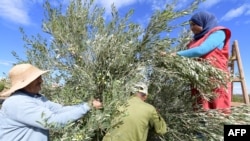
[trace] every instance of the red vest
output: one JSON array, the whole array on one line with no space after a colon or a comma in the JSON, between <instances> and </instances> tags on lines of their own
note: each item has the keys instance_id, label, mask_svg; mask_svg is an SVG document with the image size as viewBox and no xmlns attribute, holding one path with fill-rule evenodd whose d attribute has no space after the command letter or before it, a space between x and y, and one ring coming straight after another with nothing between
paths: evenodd
<instances>
[{"instance_id":1,"label":"red vest","mask_svg":"<svg viewBox=\"0 0 250 141\"><path fill-rule=\"evenodd\" d=\"M201 38L198 40L193 40L188 44L188 48L191 48L196 47L202 44L208 37L208 36L214 32L219 30L223 30L224 31L226 36L222 50L216 48L207 54L202 56L201 58L205 59L210 61L212 65L223 70L228 71L228 67L229 51L229 43L231 35L231 34L230 30L226 28L221 26L218 26L212 29Z\"/></svg>"}]
</instances>

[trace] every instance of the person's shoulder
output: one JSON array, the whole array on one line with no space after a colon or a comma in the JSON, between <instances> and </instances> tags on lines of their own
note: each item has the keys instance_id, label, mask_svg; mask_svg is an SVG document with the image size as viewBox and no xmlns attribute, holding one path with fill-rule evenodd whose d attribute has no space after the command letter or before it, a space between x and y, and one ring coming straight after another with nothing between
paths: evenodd
<instances>
[{"instance_id":1,"label":"person's shoulder","mask_svg":"<svg viewBox=\"0 0 250 141\"><path fill-rule=\"evenodd\" d=\"M225 36L225 34L226 34L224 29L217 28L219 29L213 29L209 32L211 33L208 33L208 36L211 37L221 36Z\"/></svg>"},{"instance_id":2,"label":"person's shoulder","mask_svg":"<svg viewBox=\"0 0 250 141\"><path fill-rule=\"evenodd\" d=\"M6 100L2 103L2 107L8 107L6 108L14 107L12 108L19 107L19 105L23 105L22 104L27 102L22 96L18 95L13 95L9 97L5 99Z\"/></svg>"},{"instance_id":3,"label":"person's shoulder","mask_svg":"<svg viewBox=\"0 0 250 141\"><path fill-rule=\"evenodd\" d=\"M30 98L22 92L19 91L14 93L13 94L6 99L5 99L4 103L7 104L14 104L12 103L17 104L19 104L27 102Z\"/></svg>"},{"instance_id":4,"label":"person's shoulder","mask_svg":"<svg viewBox=\"0 0 250 141\"><path fill-rule=\"evenodd\" d=\"M223 29L217 30L210 34L213 35L219 35L217 36L225 35L225 31Z\"/></svg>"},{"instance_id":5,"label":"person's shoulder","mask_svg":"<svg viewBox=\"0 0 250 141\"><path fill-rule=\"evenodd\" d=\"M150 110L155 110L155 107L152 105L148 103L144 102L143 103L145 108L149 109Z\"/></svg>"},{"instance_id":6,"label":"person's shoulder","mask_svg":"<svg viewBox=\"0 0 250 141\"><path fill-rule=\"evenodd\" d=\"M214 30L214 32L221 31L225 31L223 32L228 31L230 31L230 29L224 26L219 26L215 27L211 30Z\"/></svg>"},{"instance_id":7,"label":"person's shoulder","mask_svg":"<svg viewBox=\"0 0 250 141\"><path fill-rule=\"evenodd\" d=\"M217 28L219 29L215 30L212 32L211 33L209 36L213 37L217 39L219 37L224 37L222 38L226 37L229 37L230 39L231 35L231 31L229 29L225 28Z\"/></svg>"},{"instance_id":8,"label":"person's shoulder","mask_svg":"<svg viewBox=\"0 0 250 141\"><path fill-rule=\"evenodd\" d=\"M133 97L129 100L129 104L131 104L135 106L142 105L139 107L144 107L146 109L153 110L156 108L154 106L148 103L143 101L137 97Z\"/></svg>"}]
</instances>

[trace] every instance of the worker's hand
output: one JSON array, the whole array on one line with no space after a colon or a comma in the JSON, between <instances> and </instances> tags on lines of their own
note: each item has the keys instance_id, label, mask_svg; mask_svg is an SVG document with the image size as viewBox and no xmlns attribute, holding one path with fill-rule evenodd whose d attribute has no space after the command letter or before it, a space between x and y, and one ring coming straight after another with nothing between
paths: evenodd
<instances>
[{"instance_id":1,"label":"worker's hand","mask_svg":"<svg viewBox=\"0 0 250 141\"><path fill-rule=\"evenodd\" d=\"M102 108L102 104L99 99L94 99L92 102L92 106L97 109L98 109Z\"/></svg>"},{"instance_id":2,"label":"worker's hand","mask_svg":"<svg viewBox=\"0 0 250 141\"><path fill-rule=\"evenodd\" d=\"M167 54L167 52L163 51L161 52L160 53L161 56L166 56ZM169 54L172 56L176 56L178 54L175 52Z\"/></svg>"},{"instance_id":3,"label":"worker's hand","mask_svg":"<svg viewBox=\"0 0 250 141\"><path fill-rule=\"evenodd\" d=\"M162 56L166 56L167 53L165 51L161 51L160 54Z\"/></svg>"},{"instance_id":4,"label":"worker's hand","mask_svg":"<svg viewBox=\"0 0 250 141\"><path fill-rule=\"evenodd\" d=\"M173 56L176 56L176 52L174 52L169 55Z\"/></svg>"}]
</instances>

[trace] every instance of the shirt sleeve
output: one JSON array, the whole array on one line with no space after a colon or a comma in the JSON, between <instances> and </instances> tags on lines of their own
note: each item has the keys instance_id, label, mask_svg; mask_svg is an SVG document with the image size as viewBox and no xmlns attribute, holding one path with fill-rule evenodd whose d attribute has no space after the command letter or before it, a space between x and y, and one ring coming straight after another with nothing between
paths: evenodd
<instances>
[{"instance_id":1,"label":"shirt sleeve","mask_svg":"<svg viewBox=\"0 0 250 141\"><path fill-rule=\"evenodd\" d=\"M90 105L89 107L88 103L83 102L83 103L76 105L69 106L65 106L61 105L61 107L57 109L54 108L53 105L55 106L55 105L57 106L58 104L51 101L47 101L47 104L51 106L49 106L50 108L48 109L50 110L44 109L47 110L47 114L46 112L43 112L44 116L44 119L46 119L48 123L53 123L57 124L61 126L63 126L69 122L74 121L79 119L90 110ZM50 109L52 106L53 107L53 110Z\"/></svg>"},{"instance_id":2,"label":"shirt sleeve","mask_svg":"<svg viewBox=\"0 0 250 141\"><path fill-rule=\"evenodd\" d=\"M152 116L149 122L151 127L153 127L156 133L162 135L166 133L167 131L167 126L165 121L156 110L155 108L152 113Z\"/></svg>"},{"instance_id":3,"label":"shirt sleeve","mask_svg":"<svg viewBox=\"0 0 250 141\"><path fill-rule=\"evenodd\" d=\"M220 49L222 49L224 45L224 41L226 37L224 31L220 30L218 31L217 31L208 36L208 38L199 46L189 49L177 52L178 55L186 57L200 57L207 54L213 50L217 47Z\"/></svg>"},{"instance_id":4,"label":"shirt sleeve","mask_svg":"<svg viewBox=\"0 0 250 141\"><path fill-rule=\"evenodd\" d=\"M57 126L55 127L62 126L63 126L70 122L74 121L81 118L83 115L87 113L90 109L89 105L86 103L82 103L78 105L67 106L63 106L50 101L43 102L37 99L28 98L20 100L20 99L15 98L17 99L12 99L8 101L9 105L6 105L5 111L8 116L8 117L17 122L22 123L28 126L31 126L44 129L48 129L47 125L50 124ZM54 108L58 108L57 110ZM17 104L12 104L15 103Z\"/></svg>"}]
</instances>

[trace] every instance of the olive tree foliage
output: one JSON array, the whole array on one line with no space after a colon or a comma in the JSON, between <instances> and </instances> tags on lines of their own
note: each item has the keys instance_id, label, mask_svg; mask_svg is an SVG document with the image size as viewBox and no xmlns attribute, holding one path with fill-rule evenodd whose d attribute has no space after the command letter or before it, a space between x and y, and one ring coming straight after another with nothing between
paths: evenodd
<instances>
[{"instance_id":1,"label":"olive tree foliage","mask_svg":"<svg viewBox=\"0 0 250 141\"><path fill-rule=\"evenodd\" d=\"M0 82L0 92L4 90L5 86L5 85L1 80Z\"/></svg>"},{"instance_id":2,"label":"olive tree foliage","mask_svg":"<svg viewBox=\"0 0 250 141\"><path fill-rule=\"evenodd\" d=\"M123 114L115 109L122 104L130 97L130 87L134 82L143 81L149 85L149 98L148 102L154 105L160 112L166 121L168 125L169 132L165 135L160 137L156 136L153 132L149 132L149 140L194 140L198 133L202 134L210 140L222 135L223 126L221 126L225 120L219 120L216 112L215 116L207 118L207 114L194 113L192 109L192 102L194 98L190 96L190 84L194 85L202 92L202 96L208 99L213 98L214 94L210 91L217 86L225 85L227 75L213 67L205 61L199 61L192 59L168 55L173 51L184 49L187 42L191 39L190 32L183 30L177 38L169 36L176 28L184 29L185 21L175 24L177 20L192 13L202 0L194 0L186 8L178 10L174 8L178 2L178 0L166 5L165 9L156 11L152 15L148 24L145 28L130 19L133 14L133 10L128 11L124 16L120 16L114 5L112 5L111 19L104 17L105 9L95 4L94 0L72 0L68 5L52 6L49 1L44 2L45 15L42 27L45 35L28 36L21 30L25 42L26 58L22 59L14 51L13 53L20 62L29 62L42 69L51 70L49 74L44 76L44 87L42 92L53 101L66 105L75 104L95 98L99 98L103 103L103 108L100 110L92 110L81 119L75 122L69 124L63 128L53 128L50 133L52 140L74 141L97 141L101 140L106 131L121 124L112 122L113 117ZM212 120L217 122L215 126L206 126L207 123L213 123ZM166 57L160 55L160 51L167 51ZM213 83L209 82L211 77L213 77Z\"/></svg>"}]
</instances>

